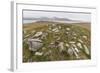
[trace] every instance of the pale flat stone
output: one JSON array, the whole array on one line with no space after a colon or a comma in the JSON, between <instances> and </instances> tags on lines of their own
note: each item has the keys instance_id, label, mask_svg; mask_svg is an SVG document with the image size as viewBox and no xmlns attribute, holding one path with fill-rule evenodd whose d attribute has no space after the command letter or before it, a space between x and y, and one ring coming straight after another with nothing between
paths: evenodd
<instances>
[{"instance_id":1,"label":"pale flat stone","mask_svg":"<svg viewBox=\"0 0 100 73\"><path fill-rule=\"evenodd\" d=\"M64 43L62 42L60 42L58 46L59 46L59 48L60 52L64 50L65 48L64 47Z\"/></svg>"},{"instance_id":2,"label":"pale flat stone","mask_svg":"<svg viewBox=\"0 0 100 73\"><path fill-rule=\"evenodd\" d=\"M65 46L68 47L69 47L69 44L66 43Z\"/></svg>"},{"instance_id":3,"label":"pale flat stone","mask_svg":"<svg viewBox=\"0 0 100 73\"><path fill-rule=\"evenodd\" d=\"M57 32L59 32L59 29L58 28L54 28L53 30L52 28L52 31Z\"/></svg>"},{"instance_id":4,"label":"pale flat stone","mask_svg":"<svg viewBox=\"0 0 100 73\"><path fill-rule=\"evenodd\" d=\"M74 41L70 41L69 43L74 44L75 42Z\"/></svg>"},{"instance_id":5,"label":"pale flat stone","mask_svg":"<svg viewBox=\"0 0 100 73\"><path fill-rule=\"evenodd\" d=\"M81 48L82 48L82 47L81 43L77 43L77 46Z\"/></svg>"},{"instance_id":6,"label":"pale flat stone","mask_svg":"<svg viewBox=\"0 0 100 73\"><path fill-rule=\"evenodd\" d=\"M76 58L80 58L78 54L75 50L75 48L72 48L73 51L76 57Z\"/></svg>"},{"instance_id":7,"label":"pale flat stone","mask_svg":"<svg viewBox=\"0 0 100 73\"><path fill-rule=\"evenodd\" d=\"M87 40L87 36L82 36L83 38Z\"/></svg>"},{"instance_id":8,"label":"pale flat stone","mask_svg":"<svg viewBox=\"0 0 100 73\"><path fill-rule=\"evenodd\" d=\"M82 43L84 42L80 39L77 40Z\"/></svg>"},{"instance_id":9,"label":"pale flat stone","mask_svg":"<svg viewBox=\"0 0 100 73\"><path fill-rule=\"evenodd\" d=\"M86 53L89 55L90 54L88 49L86 45L83 45Z\"/></svg>"},{"instance_id":10,"label":"pale flat stone","mask_svg":"<svg viewBox=\"0 0 100 73\"><path fill-rule=\"evenodd\" d=\"M77 49L79 48L74 47L76 48L74 48L77 53L81 52Z\"/></svg>"},{"instance_id":11,"label":"pale flat stone","mask_svg":"<svg viewBox=\"0 0 100 73\"><path fill-rule=\"evenodd\" d=\"M66 30L70 30L70 28L66 28Z\"/></svg>"},{"instance_id":12,"label":"pale flat stone","mask_svg":"<svg viewBox=\"0 0 100 73\"><path fill-rule=\"evenodd\" d=\"M40 56L44 55L43 54L43 52L35 52L35 55Z\"/></svg>"},{"instance_id":13,"label":"pale flat stone","mask_svg":"<svg viewBox=\"0 0 100 73\"><path fill-rule=\"evenodd\" d=\"M43 34L42 32L38 32L33 36L36 37L37 37Z\"/></svg>"}]
</instances>

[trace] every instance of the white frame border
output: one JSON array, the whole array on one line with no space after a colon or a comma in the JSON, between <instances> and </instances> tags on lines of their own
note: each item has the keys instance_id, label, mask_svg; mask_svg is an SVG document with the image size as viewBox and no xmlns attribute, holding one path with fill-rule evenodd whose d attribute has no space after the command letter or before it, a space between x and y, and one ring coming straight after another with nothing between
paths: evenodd
<instances>
[{"instance_id":1,"label":"white frame border","mask_svg":"<svg viewBox=\"0 0 100 73\"><path fill-rule=\"evenodd\" d=\"M68 6L52 5L43 5L39 4L25 3L25 4L23 3L13 2L11 3L13 7L12 8L12 12L11 10L12 14L12 32L13 30L12 35L12 46L11 55L12 53L11 62L11 70L16 71L22 71L26 70L24 71L29 70L27 71L34 69L32 70L39 69L37 70L41 69L40 70L44 69L48 69L51 68L49 69L59 68L74 67L88 66L92 66L96 65L97 61L96 63L97 59L96 54L97 51L96 50L97 47L96 46L96 39L95 41L96 36L94 35L97 31L95 30L97 25L96 22L96 8L94 7L82 7L72 6ZM40 9L41 11L41 9L44 10L57 10L57 9L61 11L60 8L63 10L66 10L67 7L67 11L74 11L72 12L79 10L81 13L81 11L86 12L91 12L92 16L91 27L92 32L91 33L91 41L92 39L91 48L92 46L91 54L92 52L91 57L92 57L91 60L84 60L80 61L82 60L78 61L79 60L73 61L60 61L50 62L46 62L30 63L26 63L26 64L24 63L23 65L22 60L22 56L19 56L22 54L22 50L18 49L19 48L23 47L21 46L23 45L19 42L23 42L21 40L23 39L19 37L23 36L22 35L22 32L20 32L22 29L22 9L33 9L34 11L34 8L35 8L35 10L38 10ZM39 7L37 8L36 8L35 7Z\"/></svg>"}]
</instances>

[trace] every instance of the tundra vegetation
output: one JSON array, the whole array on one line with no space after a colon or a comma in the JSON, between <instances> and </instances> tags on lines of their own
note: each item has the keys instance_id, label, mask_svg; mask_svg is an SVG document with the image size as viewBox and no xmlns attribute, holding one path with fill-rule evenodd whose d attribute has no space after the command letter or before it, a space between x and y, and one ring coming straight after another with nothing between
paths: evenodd
<instances>
[{"instance_id":1,"label":"tundra vegetation","mask_svg":"<svg viewBox=\"0 0 100 73\"><path fill-rule=\"evenodd\" d=\"M67 23L51 22L43 21L39 21L37 22L30 23L26 24L23 24L23 50L22 48L23 52L23 62L33 62L50 61L58 61L67 60L65 61L70 60L84 60L91 59L91 34L90 23Z\"/></svg>"}]
</instances>

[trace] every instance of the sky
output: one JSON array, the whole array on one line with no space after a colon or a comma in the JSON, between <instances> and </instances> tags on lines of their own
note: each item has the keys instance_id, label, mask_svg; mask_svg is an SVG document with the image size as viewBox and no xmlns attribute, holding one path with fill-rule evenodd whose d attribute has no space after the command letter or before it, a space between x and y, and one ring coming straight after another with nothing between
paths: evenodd
<instances>
[{"instance_id":1,"label":"sky","mask_svg":"<svg viewBox=\"0 0 100 73\"><path fill-rule=\"evenodd\" d=\"M35 18L46 17L50 18L57 17L62 18L66 18L74 20L77 20L89 22L91 21L91 14L89 13L82 13L76 12L78 13L74 12L76 13L72 12L56 12L42 11L36 11L28 10L24 10L23 13L23 18Z\"/></svg>"}]
</instances>

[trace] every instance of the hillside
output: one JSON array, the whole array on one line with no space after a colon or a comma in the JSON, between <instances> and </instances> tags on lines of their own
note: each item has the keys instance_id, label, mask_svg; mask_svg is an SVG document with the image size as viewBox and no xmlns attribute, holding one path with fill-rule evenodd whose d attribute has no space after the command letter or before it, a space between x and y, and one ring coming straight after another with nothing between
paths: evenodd
<instances>
[{"instance_id":1,"label":"hillside","mask_svg":"<svg viewBox=\"0 0 100 73\"><path fill-rule=\"evenodd\" d=\"M91 59L91 39L90 41L91 37L91 31L90 27L91 29L90 23L64 23L54 22L42 21L38 21L40 22L36 22L23 25L23 62L32 62L49 61L53 61L70 60L80 60ZM40 41L42 43L36 42L36 41ZM33 40L37 40L35 41ZM35 48L35 52L34 50Z\"/></svg>"}]
</instances>

